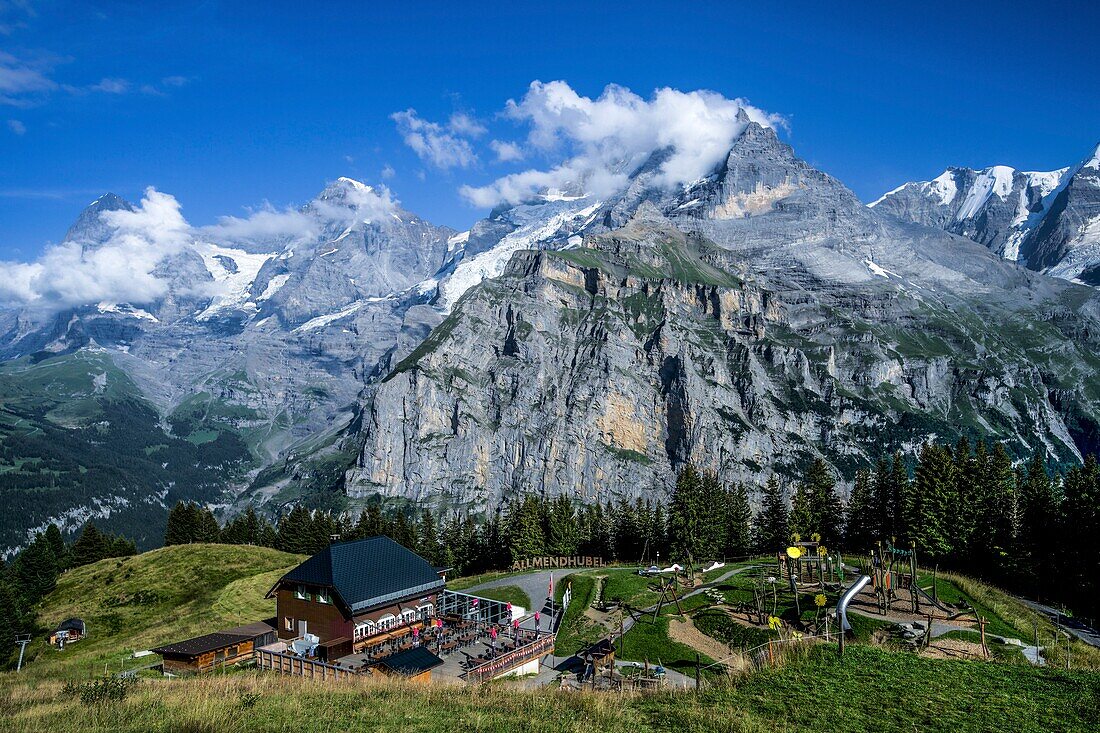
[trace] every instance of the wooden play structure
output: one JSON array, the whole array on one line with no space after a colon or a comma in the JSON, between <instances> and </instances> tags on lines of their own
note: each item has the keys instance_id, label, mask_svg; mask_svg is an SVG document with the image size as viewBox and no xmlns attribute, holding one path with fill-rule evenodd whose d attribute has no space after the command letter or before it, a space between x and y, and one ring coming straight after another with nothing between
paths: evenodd
<instances>
[{"instance_id":1,"label":"wooden play structure","mask_svg":"<svg viewBox=\"0 0 1100 733\"><path fill-rule=\"evenodd\" d=\"M678 588L679 582L674 576L669 578L660 580L658 584L650 586L650 589L660 594L659 599L654 611L654 619L658 618L663 607L667 604L674 603L677 609L677 614L682 616L683 614Z\"/></svg>"},{"instance_id":2,"label":"wooden play structure","mask_svg":"<svg viewBox=\"0 0 1100 733\"><path fill-rule=\"evenodd\" d=\"M911 613L920 613L920 597L917 570L917 558L915 545L908 550L898 548L888 541L884 544L881 540L871 552L869 567L869 571L880 614L886 615L894 605L907 598Z\"/></svg>"},{"instance_id":3,"label":"wooden play structure","mask_svg":"<svg viewBox=\"0 0 1100 733\"><path fill-rule=\"evenodd\" d=\"M831 553L821 543L819 535L813 535L809 541L803 541L796 533L790 546L776 554L778 572L780 577L786 580L793 590L797 587L804 592L816 587L823 591L830 589L835 589L844 584L844 569L842 557L839 552Z\"/></svg>"}]
</instances>

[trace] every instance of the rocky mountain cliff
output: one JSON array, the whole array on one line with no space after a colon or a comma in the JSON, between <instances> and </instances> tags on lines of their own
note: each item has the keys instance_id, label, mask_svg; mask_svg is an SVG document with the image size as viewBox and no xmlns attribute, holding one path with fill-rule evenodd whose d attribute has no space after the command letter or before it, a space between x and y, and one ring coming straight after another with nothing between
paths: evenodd
<instances>
[{"instance_id":1,"label":"rocky mountain cliff","mask_svg":"<svg viewBox=\"0 0 1100 733\"><path fill-rule=\"evenodd\" d=\"M751 123L712 176L675 192L651 186L644 165L622 195L600 203L569 236L552 238L544 251L515 250L501 276L468 289L437 328L371 389L362 422L363 448L345 483L352 498L377 495L482 509L519 490L563 493L583 499L663 494L678 467L689 460L732 479L761 479L771 468L794 474L811 456L823 456L845 476L885 451L914 446L931 436L996 435L1022 456L1040 445L1061 460L1073 461L1099 445L1100 391L1085 377L1096 368L1098 298L1095 293L1006 264L969 240L897 222L863 206L841 183L801 161L772 131Z\"/></svg>"},{"instance_id":2,"label":"rocky mountain cliff","mask_svg":"<svg viewBox=\"0 0 1100 733\"><path fill-rule=\"evenodd\" d=\"M1100 286L1100 149L1099 145L1089 156L1075 166L1048 172L1022 172L1006 166L995 166L979 171L966 168L949 168L933 181L906 183L869 205L877 210L904 220L946 230L981 243L1003 257L1054 276Z\"/></svg>"}]
</instances>

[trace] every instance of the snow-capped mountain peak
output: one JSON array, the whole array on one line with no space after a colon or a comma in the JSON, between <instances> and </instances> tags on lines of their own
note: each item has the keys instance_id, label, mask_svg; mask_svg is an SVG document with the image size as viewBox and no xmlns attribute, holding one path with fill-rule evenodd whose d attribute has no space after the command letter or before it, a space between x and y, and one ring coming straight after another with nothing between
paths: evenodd
<instances>
[{"instance_id":1,"label":"snow-capped mountain peak","mask_svg":"<svg viewBox=\"0 0 1100 733\"><path fill-rule=\"evenodd\" d=\"M1006 258L1053 275L1100 285L1100 174L1100 148L1098 144L1079 165L1048 171L1020 171L1007 166L997 165L978 171L967 168L950 168L934 181L906 183L868 205L876 210L906 220L943 229L977 241ZM959 195L944 195L953 184Z\"/></svg>"}]
</instances>

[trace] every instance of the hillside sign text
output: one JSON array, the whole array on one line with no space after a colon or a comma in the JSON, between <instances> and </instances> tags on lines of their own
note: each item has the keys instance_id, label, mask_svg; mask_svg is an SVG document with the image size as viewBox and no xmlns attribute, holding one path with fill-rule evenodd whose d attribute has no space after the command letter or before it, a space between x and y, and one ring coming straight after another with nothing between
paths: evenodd
<instances>
[{"instance_id":1,"label":"hillside sign text","mask_svg":"<svg viewBox=\"0 0 1100 733\"><path fill-rule=\"evenodd\" d=\"M605 562L603 558L590 556L543 556L516 560L511 564L510 571L521 571L535 569L569 568L580 567L605 567Z\"/></svg>"}]
</instances>

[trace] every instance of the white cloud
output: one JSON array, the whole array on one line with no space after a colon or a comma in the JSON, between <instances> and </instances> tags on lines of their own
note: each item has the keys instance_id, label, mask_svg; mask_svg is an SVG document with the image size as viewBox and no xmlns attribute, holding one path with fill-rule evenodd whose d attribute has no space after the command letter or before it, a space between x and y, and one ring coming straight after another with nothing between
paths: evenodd
<instances>
[{"instance_id":1,"label":"white cloud","mask_svg":"<svg viewBox=\"0 0 1100 733\"><path fill-rule=\"evenodd\" d=\"M202 227L198 231L204 237L219 242L265 242L304 241L317 236L321 229L316 219L303 212L292 209L278 210L266 203L263 207L246 217L224 216L219 218L216 224Z\"/></svg>"},{"instance_id":2,"label":"white cloud","mask_svg":"<svg viewBox=\"0 0 1100 733\"><path fill-rule=\"evenodd\" d=\"M477 120L467 113L455 113L450 118L448 124L448 129L457 135L465 136L474 138L479 137L487 132L487 128L480 124Z\"/></svg>"},{"instance_id":3,"label":"white cloud","mask_svg":"<svg viewBox=\"0 0 1100 733\"><path fill-rule=\"evenodd\" d=\"M89 91L96 91L111 94L124 94L128 92L130 88L130 81L120 78L103 78L100 82L89 87Z\"/></svg>"},{"instance_id":4,"label":"white cloud","mask_svg":"<svg viewBox=\"0 0 1100 733\"><path fill-rule=\"evenodd\" d=\"M462 136L475 136L484 132L483 128L466 115L460 114L452 116L450 123L445 127L440 124L424 120L418 116L415 109L410 108L403 112L398 112L391 115L405 143L422 159L441 169L457 167L464 168L471 166L477 162L477 156L468 140Z\"/></svg>"},{"instance_id":5,"label":"white cloud","mask_svg":"<svg viewBox=\"0 0 1100 733\"><path fill-rule=\"evenodd\" d=\"M498 161L503 162L509 162L521 160L524 156L521 146L513 142L503 141L494 139L488 143L496 155Z\"/></svg>"},{"instance_id":6,"label":"white cloud","mask_svg":"<svg viewBox=\"0 0 1100 733\"><path fill-rule=\"evenodd\" d=\"M110 239L101 246L84 250L80 242L68 242L48 248L35 263L0 263L0 300L10 304L50 310L99 302L146 304L162 297L167 293L167 282L154 274L155 268L166 258L178 252L191 241L191 231L175 198L149 187L140 205L133 211L124 210L103 212L102 220L114 229Z\"/></svg>"},{"instance_id":7,"label":"white cloud","mask_svg":"<svg viewBox=\"0 0 1100 733\"><path fill-rule=\"evenodd\" d=\"M565 162L545 170L533 169L506 176L484 187L463 186L459 192L477 206L489 206L502 202L519 202L544 188L580 188L599 197L615 193L626 185L630 173L655 151L666 149L671 151L653 182L658 186L682 185L706 176L718 164L746 124L737 117L742 109L750 120L766 126L785 125L784 119L751 106L741 99L730 99L709 90L683 92L669 88L659 89L647 100L621 86L609 85L597 99L581 96L562 80L546 83L535 81L520 101L509 100L504 114L529 126L528 145L549 155L560 152Z\"/></svg>"},{"instance_id":8,"label":"white cloud","mask_svg":"<svg viewBox=\"0 0 1100 733\"><path fill-rule=\"evenodd\" d=\"M14 134L21 136L26 133L26 126L22 121L14 119L10 119L6 122L9 128Z\"/></svg>"},{"instance_id":9,"label":"white cloud","mask_svg":"<svg viewBox=\"0 0 1100 733\"><path fill-rule=\"evenodd\" d=\"M51 67L49 60L29 61L22 60L9 53L0 51L0 103L15 106L25 106L32 103L36 96L50 92L58 86L47 74Z\"/></svg>"},{"instance_id":10,"label":"white cloud","mask_svg":"<svg viewBox=\"0 0 1100 733\"><path fill-rule=\"evenodd\" d=\"M396 174L395 169L391 165L387 164L381 169L380 175L382 179L387 180L393 178Z\"/></svg>"}]
</instances>

